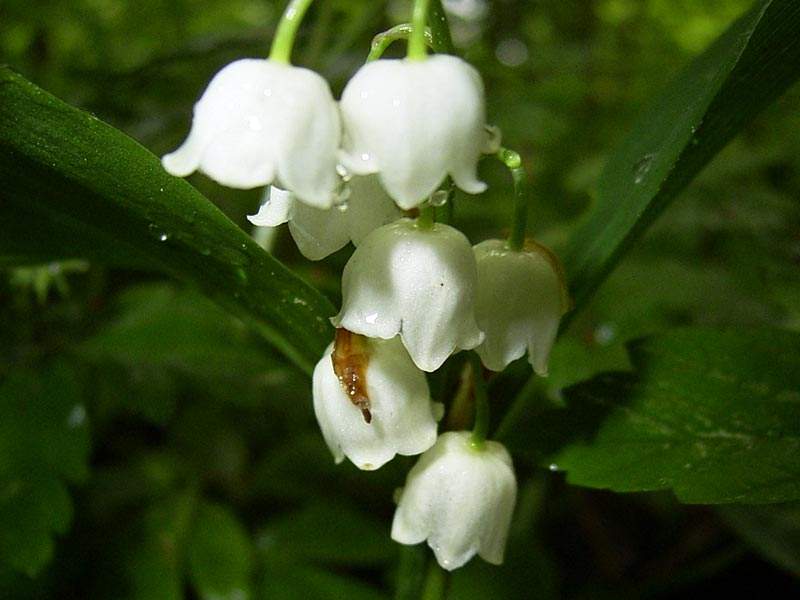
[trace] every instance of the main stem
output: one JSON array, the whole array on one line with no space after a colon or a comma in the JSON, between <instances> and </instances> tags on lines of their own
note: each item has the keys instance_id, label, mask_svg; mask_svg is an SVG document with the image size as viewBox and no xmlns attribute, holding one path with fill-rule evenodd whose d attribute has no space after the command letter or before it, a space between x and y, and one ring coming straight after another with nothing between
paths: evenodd
<instances>
[{"instance_id":1,"label":"main stem","mask_svg":"<svg viewBox=\"0 0 800 600\"><path fill-rule=\"evenodd\" d=\"M291 0L284 12L278 26L272 45L269 58L273 61L284 64L290 64L291 60L291 55L298 29L307 11L313 0Z\"/></svg>"},{"instance_id":2,"label":"main stem","mask_svg":"<svg viewBox=\"0 0 800 600\"><path fill-rule=\"evenodd\" d=\"M471 352L470 357L472 370L475 405L475 418L471 438L472 445L477 449L482 449L488 434L490 417L488 397L486 386L483 376L483 365L477 353Z\"/></svg>"},{"instance_id":3,"label":"main stem","mask_svg":"<svg viewBox=\"0 0 800 600\"><path fill-rule=\"evenodd\" d=\"M427 56L427 49L425 35L430 7L430 0L415 0L412 17L412 30L409 39L407 54L407 58L411 60L424 60Z\"/></svg>"},{"instance_id":4,"label":"main stem","mask_svg":"<svg viewBox=\"0 0 800 600\"><path fill-rule=\"evenodd\" d=\"M509 237L508 244L512 250L519 251L523 249L526 236L528 213L526 190L527 177L522 165L521 156L516 152L506 148L501 148L497 154L498 159L502 161L511 172L514 188L514 213L511 233Z\"/></svg>"}]
</instances>

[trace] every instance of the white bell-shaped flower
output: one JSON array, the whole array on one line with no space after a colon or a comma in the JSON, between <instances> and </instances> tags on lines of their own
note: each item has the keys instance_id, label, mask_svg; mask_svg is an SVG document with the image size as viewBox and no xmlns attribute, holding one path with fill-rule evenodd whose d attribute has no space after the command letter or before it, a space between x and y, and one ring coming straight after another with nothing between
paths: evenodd
<instances>
[{"instance_id":1,"label":"white bell-shaped flower","mask_svg":"<svg viewBox=\"0 0 800 600\"><path fill-rule=\"evenodd\" d=\"M422 227L413 219L401 219L375 230L361 242L345 267L342 280L343 302L341 310L332 320L334 325L370 337L390 339L399 334L413 361L421 370L435 372L456 349L471 349L483 342L483 335L475 322L474 307L477 273L474 255L467 239L460 231L439 222L429 228Z\"/></svg>"},{"instance_id":2,"label":"white bell-shaped flower","mask_svg":"<svg viewBox=\"0 0 800 600\"><path fill-rule=\"evenodd\" d=\"M328 209L315 208L298 201L290 192L272 186L267 189L264 202L256 215L247 217L255 226L275 227L288 221L290 232L301 253L310 260L320 260L344 247L350 240L356 245L374 229L400 218L402 213L382 188L376 176L354 177L349 183L350 195L345 205Z\"/></svg>"},{"instance_id":3,"label":"white bell-shaped flower","mask_svg":"<svg viewBox=\"0 0 800 600\"><path fill-rule=\"evenodd\" d=\"M427 540L439 563L444 569L451 570L461 567L476 554L491 564L502 564L511 520L516 499L517 484L510 455L502 444L489 440L479 449L472 446L470 432L448 432L441 435L434 446L423 455L409 473L394 516L391 533L392 539L403 544L417 544Z\"/></svg>"},{"instance_id":4,"label":"white bell-shaped flower","mask_svg":"<svg viewBox=\"0 0 800 600\"><path fill-rule=\"evenodd\" d=\"M569 307L569 299L562 268L557 258L547 249L529 240L522 251L512 251L504 240L488 240L474 246L478 272L478 288L476 304L476 316L478 324L485 334L485 340L476 350L487 369L500 372L511 362L523 356L528 350L528 359L537 374L544 376L548 373L548 359L558 331L560 319Z\"/></svg>"},{"instance_id":5,"label":"white bell-shaped flower","mask_svg":"<svg viewBox=\"0 0 800 600\"><path fill-rule=\"evenodd\" d=\"M199 169L217 182L230 187L247 189L275 183L291 191L304 202L324 209L331 206L337 181L336 171L337 153L341 137L341 126L338 110L327 83L321 76L310 70L263 59L242 59L229 64L216 74L195 106L192 126L188 138L176 151L163 157L165 170L176 176L186 176Z\"/></svg>"},{"instance_id":6,"label":"white bell-shaped flower","mask_svg":"<svg viewBox=\"0 0 800 600\"><path fill-rule=\"evenodd\" d=\"M490 149L493 140L487 132L483 83L477 71L462 59L448 55L436 55L421 61L401 60L379 60L365 64L347 84L340 102L344 131L342 163L357 174L379 173L382 182L389 194L404 210L416 207L439 187L448 173L460 189L472 194L482 193L487 186L477 178L477 164L482 152Z\"/></svg>"},{"instance_id":7,"label":"white bell-shaped flower","mask_svg":"<svg viewBox=\"0 0 800 600\"><path fill-rule=\"evenodd\" d=\"M442 416L442 405L431 401L426 375L413 364L399 339L385 340L369 339L358 336L359 350L346 349L343 358L334 353L334 344L330 345L315 368L313 376L313 392L314 410L325 440L338 464L346 456L360 469L373 470L382 466L397 454L414 455L422 453L435 443L437 435L437 420ZM335 363L343 377L336 376ZM341 337L337 332L337 346Z\"/></svg>"}]
</instances>

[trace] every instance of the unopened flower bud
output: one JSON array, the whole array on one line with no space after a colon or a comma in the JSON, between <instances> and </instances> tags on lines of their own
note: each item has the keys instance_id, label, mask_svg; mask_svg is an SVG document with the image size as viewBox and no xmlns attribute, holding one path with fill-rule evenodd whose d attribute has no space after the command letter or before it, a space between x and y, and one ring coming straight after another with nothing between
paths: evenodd
<instances>
[{"instance_id":1,"label":"unopened flower bud","mask_svg":"<svg viewBox=\"0 0 800 600\"><path fill-rule=\"evenodd\" d=\"M513 251L503 240L488 240L474 246L478 272L478 289L476 305L476 316L479 327L485 332L485 340L476 350L486 367L494 371L502 371L511 362L523 356L527 349L529 361L537 374L545 376L548 371L548 359L558 331L560 319L569 307L569 299L562 268L556 256L539 244L528 242L523 250Z\"/></svg>"}]
</instances>

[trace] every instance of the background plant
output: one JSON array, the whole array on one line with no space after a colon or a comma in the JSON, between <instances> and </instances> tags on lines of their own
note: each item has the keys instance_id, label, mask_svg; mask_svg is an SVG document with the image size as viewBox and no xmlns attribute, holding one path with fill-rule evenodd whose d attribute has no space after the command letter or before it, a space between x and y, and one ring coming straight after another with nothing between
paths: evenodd
<instances>
[{"instance_id":1,"label":"background plant","mask_svg":"<svg viewBox=\"0 0 800 600\"><path fill-rule=\"evenodd\" d=\"M258 1L179 3L50 2L40 7L9 0L0 8L0 59L12 66L0 74L0 262L3 266L0 343L0 589L8 597L311 597L414 596L424 554L400 551L385 538L392 492L409 466L400 462L368 477L348 467L334 468L313 423L306 373L331 337L326 320L338 300L338 275L349 251L309 266L282 235L274 252L302 281L250 241L244 215L255 211L258 195L223 189L198 176L189 186L164 174L153 155L100 121L104 120L159 155L179 143L198 90L219 67L242 55L264 55L282 5ZM734 586L759 577L780 591L796 589L798 522L794 501L800 497L797 309L798 213L797 90L776 99L798 77L798 7L792 2L606 2L491 3L477 21L452 20L461 51L487 78L491 116L529 165L532 229L565 258L577 308L552 357L550 378L529 380L527 368L512 369L490 389L500 437L513 449L524 483L508 563L500 569L474 563L452 578L450 596L660 597ZM406 5L366 1L317 3L296 60L322 71L339 88L364 59L372 35L407 17ZM475 240L502 234L512 208L506 172L487 161L483 171L491 191L479 199L457 197L455 220ZM674 490L655 493L613 496L586 487L631 492ZM667 72L679 78L664 92Z\"/></svg>"}]
</instances>

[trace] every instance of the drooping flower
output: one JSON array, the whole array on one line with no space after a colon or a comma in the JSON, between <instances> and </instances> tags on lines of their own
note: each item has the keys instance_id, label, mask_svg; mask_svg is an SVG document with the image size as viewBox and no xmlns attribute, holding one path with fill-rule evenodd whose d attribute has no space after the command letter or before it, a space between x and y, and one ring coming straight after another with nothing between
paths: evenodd
<instances>
[{"instance_id":1,"label":"drooping flower","mask_svg":"<svg viewBox=\"0 0 800 600\"><path fill-rule=\"evenodd\" d=\"M500 372L511 362L523 356L528 350L528 359L537 374L545 376L548 370L548 359L557 334L560 320L569 307L569 299L562 268L556 256L546 248L532 241L527 242L523 250L513 251L503 240L488 240L474 246L478 272L478 290L476 304L476 316L478 324L485 334L485 340L476 350L487 369Z\"/></svg>"},{"instance_id":2,"label":"drooping flower","mask_svg":"<svg viewBox=\"0 0 800 600\"><path fill-rule=\"evenodd\" d=\"M479 449L472 445L470 432L448 432L441 435L434 446L423 454L409 473L394 516L391 533L392 539L403 544L417 544L426 540L443 569L451 570L461 567L476 554L491 564L501 564L516 498L517 485L510 456L504 446L498 442L488 441Z\"/></svg>"},{"instance_id":3,"label":"drooping flower","mask_svg":"<svg viewBox=\"0 0 800 600\"><path fill-rule=\"evenodd\" d=\"M437 436L437 421L441 416L442 406L431 401L428 385L424 373L414 365L399 339L384 340L368 339L340 329L337 333L336 350L332 343L318 363L313 373L313 396L315 413L326 442L338 464L346 456L360 469L373 470L382 466L397 454L412 455L422 453L434 444Z\"/></svg>"},{"instance_id":4,"label":"drooping flower","mask_svg":"<svg viewBox=\"0 0 800 600\"><path fill-rule=\"evenodd\" d=\"M491 151L492 140L487 132L483 83L477 71L462 59L448 55L436 55L421 61L401 60L380 60L368 63L359 70L346 86L340 104L344 128L342 163L355 174L378 173L389 195L404 209L416 207L439 187L448 173L460 189L472 194L482 193L487 186L477 178L477 164L482 151Z\"/></svg>"},{"instance_id":5,"label":"drooping flower","mask_svg":"<svg viewBox=\"0 0 800 600\"><path fill-rule=\"evenodd\" d=\"M290 192L273 186L268 189L264 202L256 215L248 217L249 221L257 226L275 227L288 221L290 232L301 253L310 260L320 260L344 247L350 240L356 245L374 229L400 218L401 212L392 200L388 197L375 176L353 178L349 183L351 194L346 204L346 210L336 207L326 210L309 206L296 200Z\"/></svg>"},{"instance_id":6,"label":"drooping flower","mask_svg":"<svg viewBox=\"0 0 800 600\"><path fill-rule=\"evenodd\" d=\"M467 239L461 232L445 224L437 223L430 228L422 227L413 219L401 219L374 231L362 241L345 267L342 280L343 302L341 310L332 320L334 325L370 337L390 339L399 334L414 363L423 371L434 372L456 349L472 349L482 342L483 336L476 323L474 313L477 274L474 255Z\"/></svg>"},{"instance_id":7,"label":"drooping flower","mask_svg":"<svg viewBox=\"0 0 800 600\"><path fill-rule=\"evenodd\" d=\"M291 191L305 203L322 208L331 207L337 180L336 167L341 128L338 110L327 83L322 77L310 70L263 59L242 59L229 64L216 74L195 106L192 127L187 139L176 151L163 157L165 170L176 176L186 176L198 169L221 184L236 188L248 189L275 183Z\"/></svg>"}]
</instances>

